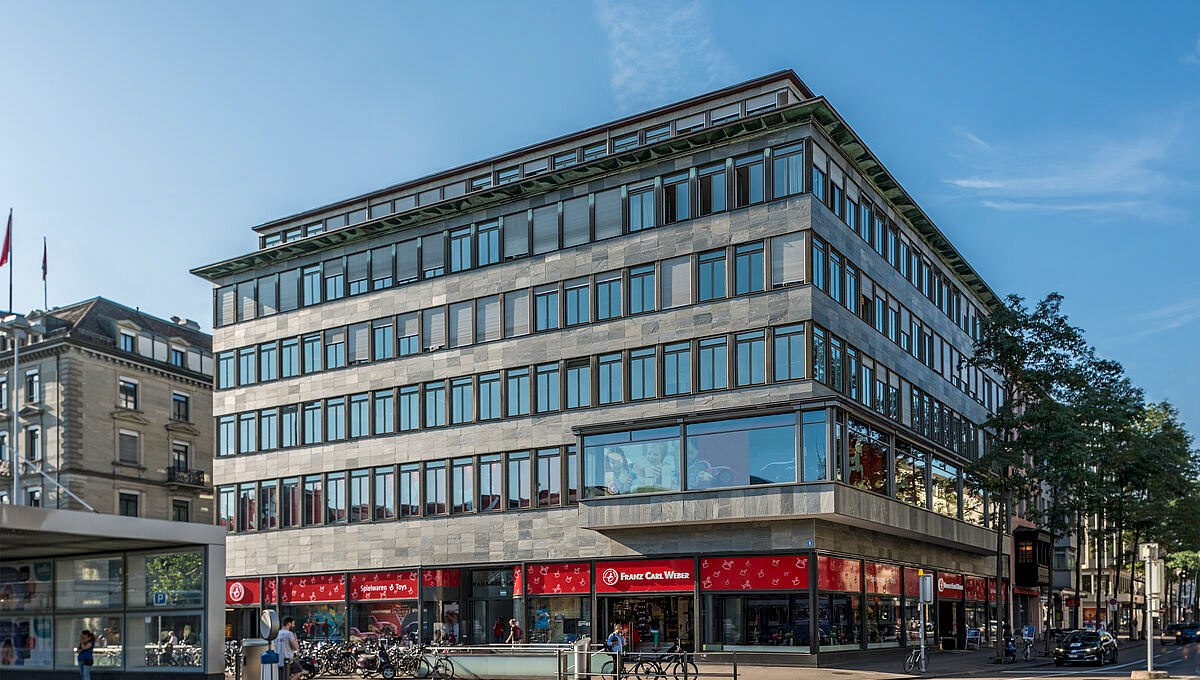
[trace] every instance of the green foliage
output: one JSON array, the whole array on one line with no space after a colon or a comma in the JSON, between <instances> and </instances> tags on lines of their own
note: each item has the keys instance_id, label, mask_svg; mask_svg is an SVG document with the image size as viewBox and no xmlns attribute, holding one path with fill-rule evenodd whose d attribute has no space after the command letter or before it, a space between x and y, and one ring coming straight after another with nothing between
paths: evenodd
<instances>
[{"instance_id":1,"label":"green foliage","mask_svg":"<svg viewBox=\"0 0 1200 680\"><path fill-rule=\"evenodd\" d=\"M145 566L147 593L166 592L167 604L176 605L192 604L191 600L197 597L203 586L202 559L200 553L192 551L155 555L146 559Z\"/></svg>"}]
</instances>

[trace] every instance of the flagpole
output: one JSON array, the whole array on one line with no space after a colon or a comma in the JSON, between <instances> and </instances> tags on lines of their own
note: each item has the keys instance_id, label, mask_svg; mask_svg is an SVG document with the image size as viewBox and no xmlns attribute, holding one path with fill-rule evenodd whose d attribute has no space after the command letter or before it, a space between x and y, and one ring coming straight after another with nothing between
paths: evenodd
<instances>
[{"instance_id":1,"label":"flagpole","mask_svg":"<svg viewBox=\"0 0 1200 680\"><path fill-rule=\"evenodd\" d=\"M47 245L46 238L44 235L43 242L44 247L42 268L43 274L43 282L44 300L43 311L49 311L48 302L47 273Z\"/></svg>"},{"instance_id":2,"label":"flagpole","mask_svg":"<svg viewBox=\"0 0 1200 680\"><path fill-rule=\"evenodd\" d=\"M10 207L10 215L8 221L7 241L8 245L9 273L9 309L10 313L15 313L13 305L13 269L11 235L11 231L13 211Z\"/></svg>"}]
</instances>

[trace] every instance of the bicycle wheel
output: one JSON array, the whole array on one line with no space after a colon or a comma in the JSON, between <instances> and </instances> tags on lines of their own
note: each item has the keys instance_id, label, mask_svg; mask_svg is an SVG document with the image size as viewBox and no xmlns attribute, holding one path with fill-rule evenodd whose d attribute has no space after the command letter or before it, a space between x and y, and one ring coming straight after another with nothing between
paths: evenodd
<instances>
[{"instance_id":1,"label":"bicycle wheel","mask_svg":"<svg viewBox=\"0 0 1200 680\"><path fill-rule=\"evenodd\" d=\"M905 673L911 673L916 665L916 654L910 654L905 658L903 665L903 669Z\"/></svg>"},{"instance_id":2,"label":"bicycle wheel","mask_svg":"<svg viewBox=\"0 0 1200 680\"><path fill-rule=\"evenodd\" d=\"M670 671L670 676L676 680L696 680L699 676L699 672L695 663L690 661L680 661L672 664Z\"/></svg>"},{"instance_id":3,"label":"bicycle wheel","mask_svg":"<svg viewBox=\"0 0 1200 680\"><path fill-rule=\"evenodd\" d=\"M648 660L642 660L633 665L629 675L640 680L662 680L666 677L661 667L656 662Z\"/></svg>"},{"instance_id":4,"label":"bicycle wheel","mask_svg":"<svg viewBox=\"0 0 1200 680\"><path fill-rule=\"evenodd\" d=\"M1026 662L1030 662L1034 660L1034 651L1032 645L1027 645L1023 652L1023 657Z\"/></svg>"},{"instance_id":5,"label":"bicycle wheel","mask_svg":"<svg viewBox=\"0 0 1200 680\"><path fill-rule=\"evenodd\" d=\"M604 662L601 667L599 676L600 680L615 680L615 667L613 659Z\"/></svg>"},{"instance_id":6,"label":"bicycle wheel","mask_svg":"<svg viewBox=\"0 0 1200 680\"><path fill-rule=\"evenodd\" d=\"M433 671L433 677L441 679L450 679L454 677L455 668L452 661L446 657L440 657L434 666Z\"/></svg>"}]
</instances>

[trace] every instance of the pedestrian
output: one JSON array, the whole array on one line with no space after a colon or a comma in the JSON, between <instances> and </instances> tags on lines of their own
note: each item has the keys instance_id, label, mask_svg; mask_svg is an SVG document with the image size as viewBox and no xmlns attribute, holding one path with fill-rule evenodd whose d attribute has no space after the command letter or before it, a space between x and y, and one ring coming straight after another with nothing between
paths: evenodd
<instances>
[{"instance_id":1,"label":"pedestrian","mask_svg":"<svg viewBox=\"0 0 1200 680\"><path fill-rule=\"evenodd\" d=\"M520 644L523 636L523 632L515 618L510 618L509 623L509 627L510 631L508 637L505 642L509 644Z\"/></svg>"},{"instance_id":2,"label":"pedestrian","mask_svg":"<svg viewBox=\"0 0 1200 680\"><path fill-rule=\"evenodd\" d=\"M84 629L81 633L78 647L76 648L78 663L82 680L90 680L91 676L91 668L93 664L93 650L95 639L90 630Z\"/></svg>"},{"instance_id":3,"label":"pedestrian","mask_svg":"<svg viewBox=\"0 0 1200 680\"><path fill-rule=\"evenodd\" d=\"M653 646L656 650L658 648L660 637L660 625L658 619L654 618L650 623L649 632L651 633Z\"/></svg>"},{"instance_id":4,"label":"pedestrian","mask_svg":"<svg viewBox=\"0 0 1200 680\"><path fill-rule=\"evenodd\" d=\"M493 627L493 643L502 643L505 638L505 625L500 617L497 616Z\"/></svg>"},{"instance_id":5,"label":"pedestrian","mask_svg":"<svg viewBox=\"0 0 1200 680\"><path fill-rule=\"evenodd\" d=\"M617 672L620 673L623 665L622 658L625 646L626 640L622 632L622 627L620 623L614 623L612 632L606 640L605 647L615 654Z\"/></svg>"},{"instance_id":6,"label":"pedestrian","mask_svg":"<svg viewBox=\"0 0 1200 680\"><path fill-rule=\"evenodd\" d=\"M298 647L298 642L294 633L295 621L294 617L286 617L283 621L274 643L274 647L278 657L278 676L280 680L294 680L301 675L301 668L295 657Z\"/></svg>"}]
</instances>

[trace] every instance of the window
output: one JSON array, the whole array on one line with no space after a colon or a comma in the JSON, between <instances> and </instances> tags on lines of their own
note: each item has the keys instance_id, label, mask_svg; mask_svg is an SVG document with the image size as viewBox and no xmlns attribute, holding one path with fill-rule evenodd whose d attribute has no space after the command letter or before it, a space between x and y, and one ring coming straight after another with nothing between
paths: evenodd
<instances>
[{"instance_id":1,"label":"window","mask_svg":"<svg viewBox=\"0 0 1200 680\"><path fill-rule=\"evenodd\" d=\"M926 482L926 456L924 452L901 441L896 442L896 499L923 508L927 506Z\"/></svg>"},{"instance_id":2,"label":"window","mask_svg":"<svg viewBox=\"0 0 1200 680\"><path fill-rule=\"evenodd\" d=\"M321 370L322 361L321 358L321 334L312 334L302 337L303 349L303 369L305 373L313 373Z\"/></svg>"},{"instance_id":3,"label":"window","mask_svg":"<svg viewBox=\"0 0 1200 680\"><path fill-rule=\"evenodd\" d=\"M804 281L803 236L800 232L771 238L771 284L774 289Z\"/></svg>"},{"instance_id":4,"label":"window","mask_svg":"<svg viewBox=\"0 0 1200 680\"><path fill-rule=\"evenodd\" d=\"M565 300L565 320L567 326L588 323L590 319L590 305L589 282L586 278L569 281L565 284L564 296Z\"/></svg>"},{"instance_id":5,"label":"window","mask_svg":"<svg viewBox=\"0 0 1200 680\"><path fill-rule=\"evenodd\" d=\"M512 337L529 334L529 292L524 290L505 293L504 305L505 327L505 337Z\"/></svg>"},{"instance_id":6,"label":"window","mask_svg":"<svg viewBox=\"0 0 1200 680\"><path fill-rule=\"evenodd\" d=\"M835 215L845 221L844 200L845 196L843 188L839 185L835 183L831 183L830 201L832 209Z\"/></svg>"},{"instance_id":7,"label":"window","mask_svg":"<svg viewBox=\"0 0 1200 680\"><path fill-rule=\"evenodd\" d=\"M933 505L932 509L936 512L952 517L958 517L959 494L958 489L958 467L951 463L935 458L931 462L932 495Z\"/></svg>"},{"instance_id":8,"label":"window","mask_svg":"<svg viewBox=\"0 0 1200 680\"><path fill-rule=\"evenodd\" d=\"M479 420L490 420L502 417L501 402L501 384L499 372L480 375L478 385L479 397L478 406Z\"/></svg>"},{"instance_id":9,"label":"window","mask_svg":"<svg viewBox=\"0 0 1200 680\"><path fill-rule=\"evenodd\" d=\"M238 453L251 453L257 451L257 420L255 412L240 414L238 417Z\"/></svg>"},{"instance_id":10,"label":"window","mask_svg":"<svg viewBox=\"0 0 1200 680\"><path fill-rule=\"evenodd\" d=\"M362 522L370 519L370 471L365 469L351 471L349 481L349 495L348 516L349 522Z\"/></svg>"},{"instance_id":11,"label":"window","mask_svg":"<svg viewBox=\"0 0 1200 680\"><path fill-rule=\"evenodd\" d=\"M138 385L137 381L121 378L118 387L118 406L125 409L138 410ZM27 380L27 390L28 388L28 378Z\"/></svg>"},{"instance_id":12,"label":"window","mask_svg":"<svg viewBox=\"0 0 1200 680\"><path fill-rule=\"evenodd\" d=\"M532 507L532 485L529 452L524 452L508 454L508 509L515 509Z\"/></svg>"},{"instance_id":13,"label":"window","mask_svg":"<svg viewBox=\"0 0 1200 680\"><path fill-rule=\"evenodd\" d=\"M436 233L421 237L420 241L422 270L424 278L432 278L444 275L446 266L445 245L445 233Z\"/></svg>"},{"instance_id":14,"label":"window","mask_svg":"<svg viewBox=\"0 0 1200 680\"><path fill-rule=\"evenodd\" d=\"M537 412L541 413L560 410L560 373L559 364L554 363L540 365L536 367L536 392Z\"/></svg>"},{"instance_id":15,"label":"window","mask_svg":"<svg viewBox=\"0 0 1200 680\"><path fill-rule=\"evenodd\" d=\"M190 399L189 395L177 392L172 392L172 409L171 418L177 421L186 422L190 421Z\"/></svg>"},{"instance_id":16,"label":"window","mask_svg":"<svg viewBox=\"0 0 1200 680\"><path fill-rule=\"evenodd\" d=\"M664 380L663 387L664 396L690 393L691 361L691 350L690 343L684 342L664 346L663 365Z\"/></svg>"},{"instance_id":17,"label":"window","mask_svg":"<svg viewBox=\"0 0 1200 680\"><path fill-rule=\"evenodd\" d=\"M597 320L602 320L619 317L621 313L621 272L616 272L598 277L596 284L597 290Z\"/></svg>"},{"instance_id":18,"label":"window","mask_svg":"<svg viewBox=\"0 0 1200 680\"><path fill-rule=\"evenodd\" d=\"M399 356L407 356L419 353L420 347L418 332L419 324L419 317L417 311L399 315L396 320L397 346L397 352Z\"/></svg>"},{"instance_id":19,"label":"window","mask_svg":"<svg viewBox=\"0 0 1200 680\"><path fill-rule=\"evenodd\" d=\"M786 414L691 424L686 427L687 489L696 489L790 482L796 482L795 414Z\"/></svg>"},{"instance_id":20,"label":"window","mask_svg":"<svg viewBox=\"0 0 1200 680\"><path fill-rule=\"evenodd\" d=\"M119 349L126 352L134 352L135 350L136 335L122 331L120 332Z\"/></svg>"},{"instance_id":21,"label":"window","mask_svg":"<svg viewBox=\"0 0 1200 680\"><path fill-rule=\"evenodd\" d=\"M484 342L499 339L501 330L500 311L500 300L499 295L477 299L475 310L475 342Z\"/></svg>"},{"instance_id":22,"label":"window","mask_svg":"<svg viewBox=\"0 0 1200 680\"><path fill-rule=\"evenodd\" d=\"M594 198L595 222L595 239L600 240L621 235L622 231L622 202L621 191L619 187L595 193Z\"/></svg>"},{"instance_id":23,"label":"window","mask_svg":"<svg viewBox=\"0 0 1200 680\"><path fill-rule=\"evenodd\" d=\"M299 418L298 406L283 406L280 412L280 445L285 448L295 446L299 443L300 439Z\"/></svg>"},{"instance_id":24,"label":"window","mask_svg":"<svg viewBox=\"0 0 1200 680\"><path fill-rule=\"evenodd\" d=\"M450 232L450 272L456 272L471 269L471 231L469 227L456 230Z\"/></svg>"},{"instance_id":25,"label":"window","mask_svg":"<svg viewBox=\"0 0 1200 680\"><path fill-rule=\"evenodd\" d=\"M507 403L506 416L511 417L529 414L529 369L511 369L506 372L506 391Z\"/></svg>"},{"instance_id":26,"label":"window","mask_svg":"<svg viewBox=\"0 0 1200 680\"><path fill-rule=\"evenodd\" d=\"M394 355L393 322L391 318L372 322L372 361L378 361L391 359Z\"/></svg>"},{"instance_id":27,"label":"window","mask_svg":"<svg viewBox=\"0 0 1200 680\"><path fill-rule=\"evenodd\" d=\"M654 311L654 298L655 294L654 277L654 264L631 268L630 272L629 295L630 293L629 308L630 314L636 314Z\"/></svg>"},{"instance_id":28,"label":"window","mask_svg":"<svg viewBox=\"0 0 1200 680\"><path fill-rule=\"evenodd\" d=\"M190 469L190 448L188 444L184 442L173 441L171 446L172 450L171 457L171 468L175 470L185 471Z\"/></svg>"},{"instance_id":29,"label":"window","mask_svg":"<svg viewBox=\"0 0 1200 680\"><path fill-rule=\"evenodd\" d=\"M376 467L373 472L374 486L374 509L373 519L378 520L386 520L394 518L396 513L395 482L395 472L393 467Z\"/></svg>"},{"instance_id":30,"label":"window","mask_svg":"<svg viewBox=\"0 0 1200 680\"><path fill-rule=\"evenodd\" d=\"M842 342L836 337L831 337L829 345L829 372L830 380L828 384L833 389L840 392L844 391L844 382L843 359Z\"/></svg>"},{"instance_id":31,"label":"window","mask_svg":"<svg viewBox=\"0 0 1200 680\"><path fill-rule=\"evenodd\" d=\"M218 420L218 455L222 456L233 455L236 451L237 440L236 431L236 420L234 416L230 415L228 416L221 416Z\"/></svg>"},{"instance_id":32,"label":"window","mask_svg":"<svg viewBox=\"0 0 1200 680\"><path fill-rule=\"evenodd\" d=\"M566 362L567 380L567 408L577 408L590 406L590 365L588 359L576 359Z\"/></svg>"},{"instance_id":33,"label":"window","mask_svg":"<svg viewBox=\"0 0 1200 680\"><path fill-rule=\"evenodd\" d=\"M763 242L757 242L736 247L734 264L735 274L735 293L740 295L763 290L764 266Z\"/></svg>"},{"instance_id":34,"label":"window","mask_svg":"<svg viewBox=\"0 0 1200 680\"><path fill-rule=\"evenodd\" d=\"M509 183L519 178L520 174L520 170L518 166L512 166L512 167L500 169L497 173L497 184L499 185Z\"/></svg>"},{"instance_id":35,"label":"window","mask_svg":"<svg viewBox=\"0 0 1200 680\"><path fill-rule=\"evenodd\" d=\"M422 310L422 347L424 351L440 350L446 346L446 320L445 309L441 307Z\"/></svg>"},{"instance_id":36,"label":"window","mask_svg":"<svg viewBox=\"0 0 1200 680\"><path fill-rule=\"evenodd\" d=\"M812 241L812 266L813 282L816 287L823 291L828 292L826 270L826 252L824 243L815 238Z\"/></svg>"},{"instance_id":37,"label":"window","mask_svg":"<svg viewBox=\"0 0 1200 680\"><path fill-rule=\"evenodd\" d=\"M259 369L259 380L264 381L275 380L278 376L278 345L274 342L259 345L259 355L258 359Z\"/></svg>"},{"instance_id":38,"label":"window","mask_svg":"<svg viewBox=\"0 0 1200 680\"><path fill-rule=\"evenodd\" d=\"M612 152L617 153L634 147L638 145L638 132L634 132L612 138Z\"/></svg>"},{"instance_id":39,"label":"window","mask_svg":"<svg viewBox=\"0 0 1200 680\"><path fill-rule=\"evenodd\" d=\"M504 259L510 259L529 254L529 228L527 211L504 216L502 224L504 253Z\"/></svg>"},{"instance_id":40,"label":"window","mask_svg":"<svg viewBox=\"0 0 1200 680\"><path fill-rule=\"evenodd\" d=\"M826 199L827 175L823 169L814 164L812 168L812 190L815 197L823 203Z\"/></svg>"},{"instance_id":41,"label":"window","mask_svg":"<svg viewBox=\"0 0 1200 680\"><path fill-rule=\"evenodd\" d=\"M396 271L395 278L397 283L404 283L414 281L419 278L418 251L418 239L413 239L396 244L395 249L395 267Z\"/></svg>"},{"instance_id":42,"label":"window","mask_svg":"<svg viewBox=\"0 0 1200 680\"><path fill-rule=\"evenodd\" d=\"M119 491L118 510L118 514L131 517L139 517L139 494L135 492L127 492ZM247 527L252 530L254 526Z\"/></svg>"},{"instance_id":43,"label":"window","mask_svg":"<svg viewBox=\"0 0 1200 680\"><path fill-rule=\"evenodd\" d=\"M828 293L833 299L839 303L843 302L842 276L841 257L835 252L831 251L829 254L829 288Z\"/></svg>"},{"instance_id":44,"label":"window","mask_svg":"<svg viewBox=\"0 0 1200 680\"><path fill-rule=\"evenodd\" d=\"M472 301L468 300L464 302L454 303L449 306L449 342L451 347L461 347L471 344L474 338L474 334L472 325L474 314Z\"/></svg>"},{"instance_id":45,"label":"window","mask_svg":"<svg viewBox=\"0 0 1200 680\"><path fill-rule=\"evenodd\" d=\"M886 434L852 418L847 421L848 452L848 481L851 485L880 494L886 494L889 476L888 471L889 442Z\"/></svg>"},{"instance_id":46,"label":"window","mask_svg":"<svg viewBox=\"0 0 1200 680\"><path fill-rule=\"evenodd\" d=\"M724 336L702 340L698 342L699 358L699 389L703 391L727 388L727 342Z\"/></svg>"},{"instance_id":47,"label":"window","mask_svg":"<svg viewBox=\"0 0 1200 680\"><path fill-rule=\"evenodd\" d=\"M186 363L186 351L176 347L170 347L170 363L175 366L180 367L184 367Z\"/></svg>"},{"instance_id":48,"label":"window","mask_svg":"<svg viewBox=\"0 0 1200 680\"><path fill-rule=\"evenodd\" d=\"M261 483L259 487L259 528L262 530L272 530L277 528L278 524L277 485L275 481Z\"/></svg>"},{"instance_id":49,"label":"window","mask_svg":"<svg viewBox=\"0 0 1200 680\"><path fill-rule=\"evenodd\" d=\"M374 392L373 397L374 408L373 433L377 435L391 433L395 431L394 411L395 405L394 392L389 389Z\"/></svg>"},{"instance_id":50,"label":"window","mask_svg":"<svg viewBox=\"0 0 1200 680\"><path fill-rule=\"evenodd\" d=\"M469 458L459 458L453 460L451 464L451 513L468 513L473 511L474 489L473 460Z\"/></svg>"},{"instance_id":51,"label":"window","mask_svg":"<svg viewBox=\"0 0 1200 680\"><path fill-rule=\"evenodd\" d=\"M341 258L328 260L323 263L323 271L325 284L324 289L325 300L335 300L345 296L345 288L346 284L343 266L343 262Z\"/></svg>"},{"instance_id":52,"label":"window","mask_svg":"<svg viewBox=\"0 0 1200 680\"><path fill-rule=\"evenodd\" d=\"M653 187L642 190L629 192L629 232L635 232L655 227L654 192Z\"/></svg>"},{"instance_id":53,"label":"window","mask_svg":"<svg viewBox=\"0 0 1200 680\"><path fill-rule=\"evenodd\" d=\"M271 450L278 447L278 410L273 408L262 410L259 414L260 446L260 450Z\"/></svg>"},{"instance_id":54,"label":"window","mask_svg":"<svg viewBox=\"0 0 1200 680\"><path fill-rule=\"evenodd\" d=\"M846 278L846 305L848 310L856 315L859 313L858 287L858 273L856 268L851 264L848 261L845 266Z\"/></svg>"},{"instance_id":55,"label":"window","mask_svg":"<svg viewBox=\"0 0 1200 680\"><path fill-rule=\"evenodd\" d=\"M600 356L598 360L599 380L598 379L599 395L598 403L602 405L607 404L618 403L623 400L622 381L622 355L617 353Z\"/></svg>"},{"instance_id":56,"label":"window","mask_svg":"<svg viewBox=\"0 0 1200 680\"><path fill-rule=\"evenodd\" d=\"M369 394L363 393L350 396L349 403L349 437L354 438L366 436L370 433L370 413Z\"/></svg>"},{"instance_id":57,"label":"window","mask_svg":"<svg viewBox=\"0 0 1200 680\"><path fill-rule=\"evenodd\" d=\"M539 207L532 210L533 250L534 255L553 251L559 248L559 222L558 203Z\"/></svg>"},{"instance_id":58,"label":"window","mask_svg":"<svg viewBox=\"0 0 1200 680\"><path fill-rule=\"evenodd\" d=\"M803 142L782 147L774 151L773 160L773 194L775 198L801 193L803 189L803 164L804 160L803 147Z\"/></svg>"},{"instance_id":59,"label":"window","mask_svg":"<svg viewBox=\"0 0 1200 680\"><path fill-rule=\"evenodd\" d=\"M190 506L187 500L172 499L172 521L186 522L190 521Z\"/></svg>"},{"instance_id":60,"label":"window","mask_svg":"<svg viewBox=\"0 0 1200 680\"><path fill-rule=\"evenodd\" d=\"M256 362L256 355L255 348L243 348L238 350L238 385L249 385L254 383L257 377Z\"/></svg>"},{"instance_id":61,"label":"window","mask_svg":"<svg viewBox=\"0 0 1200 680\"><path fill-rule=\"evenodd\" d=\"M338 473L325 476L325 524L335 524L339 522L346 522L346 473Z\"/></svg>"},{"instance_id":62,"label":"window","mask_svg":"<svg viewBox=\"0 0 1200 680\"><path fill-rule=\"evenodd\" d=\"M279 491L279 500L278 519L280 528L289 528L299 526L301 515L301 498L299 488L299 478L292 477L281 480Z\"/></svg>"},{"instance_id":63,"label":"window","mask_svg":"<svg viewBox=\"0 0 1200 680\"><path fill-rule=\"evenodd\" d=\"M25 458L35 461L40 461L44 458L41 444L41 428L37 425L30 425L25 428L26 439L25 450Z\"/></svg>"},{"instance_id":64,"label":"window","mask_svg":"<svg viewBox=\"0 0 1200 680\"><path fill-rule=\"evenodd\" d=\"M538 332L559 328L559 293L556 285L552 285L540 287L534 290L535 313L535 328Z\"/></svg>"},{"instance_id":65,"label":"window","mask_svg":"<svg viewBox=\"0 0 1200 680\"><path fill-rule=\"evenodd\" d=\"M450 421L452 426L472 420L472 411L474 407L474 399L470 385L470 378L457 378L450 381Z\"/></svg>"},{"instance_id":66,"label":"window","mask_svg":"<svg viewBox=\"0 0 1200 680\"><path fill-rule=\"evenodd\" d=\"M118 460L122 463L136 465L140 464L140 435L136 432L121 430L118 433ZM34 454L34 450L27 449L25 453L25 457L36 458Z\"/></svg>"},{"instance_id":67,"label":"window","mask_svg":"<svg viewBox=\"0 0 1200 680\"><path fill-rule=\"evenodd\" d=\"M236 361L234 352L229 351L217 354L217 387L221 389L234 387L236 384Z\"/></svg>"},{"instance_id":68,"label":"window","mask_svg":"<svg viewBox=\"0 0 1200 680\"><path fill-rule=\"evenodd\" d=\"M702 302L722 298L726 296L725 269L725 252L723 249L700 254L698 270L698 301Z\"/></svg>"},{"instance_id":69,"label":"window","mask_svg":"<svg viewBox=\"0 0 1200 680\"><path fill-rule=\"evenodd\" d=\"M735 160L735 185L736 207L742 207L764 201L764 187L763 164L761 154L750 157Z\"/></svg>"},{"instance_id":70,"label":"window","mask_svg":"<svg viewBox=\"0 0 1200 680\"><path fill-rule=\"evenodd\" d=\"M669 224L688 219L690 215L689 180L687 172L664 178L663 183L664 215L664 223Z\"/></svg>"},{"instance_id":71,"label":"window","mask_svg":"<svg viewBox=\"0 0 1200 680\"><path fill-rule=\"evenodd\" d=\"M479 486L478 507L480 512L488 512L500 509L502 501L501 488L502 479L501 470L502 463L500 454L483 455L479 459Z\"/></svg>"},{"instance_id":72,"label":"window","mask_svg":"<svg viewBox=\"0 0 1200 680\"><path fill-rule=\"evenodd\" d=\"M295 338L283 340L280 345L280 377L285 378L292 377L298 375L300 371L299 346L299 341Z\"/></svg>"},{"instance_id":73,"label":"window","mask_svg":"<svg viewBox=\"0 0 1200 680\"><path fill-rule=\"evenodd\" d=\"M420 515L420 466L416 463L401 465L399 474L400 500L399 510L402 517L411 517Z\"/></svg>"},{"instance_id":74,"label":"window","mask_svg":"<svg viewBox=\"0 0 1200 680\"><path fill-rule=\"evenodd\" d=\"M802 324L798 324L774 329L774 368L776 381L804 379L804 333Z\"/></svg>"},{"instance_id":75,"label":"window","mask_svg":"<svg viewBox=\"0 0 1200 680\"><path fill-rule=\"evenodd\" d=\"M367 250L351 254L347 258L347 278L350 295L358 295L369 291L368 282L369 276L370 254Z\"/></svg>"},{"instance_id":76,"label":"window","mask_svg":"<svg viewBox=\"0 0 1200 680\"><path fill-rule=\"evenodd\" d=\"M561 456L558 448L539 450L537 456L537 503L539 507L558 506L561 501Z\"/></svg>"},{"instance_id":77,"label":"window","mask_svg":"<svg viewBox=\"0 0 1200 680\"><path fill-rule=\"evenodd\" d=\"M256 299L256 281L251 280L237 284L237 294L238 300L237 304L238 320L243 321L255 318L256 308L255 297Z\"/></svg>"},{"instance_id":78,"label":"window","mask_svg":"<svg viewBox=\"0 0 1200 680\"><path fill-rule=\"evenodd\" d=\"M607 149L607 143L602 141L588 146L583 147L582 152L583 161L586 162L606 155Z\"/></svg>"},{"instance_id":79,"label":"window","mask_svg":"<svg viewBox=\"0 0 1200 680\"><path fill-rule=\"evenodd\" d=\"M394 281L393 266L393 250L391 245L370 250L370 262L371 290L380 290L392 287Z\"/></svg>"},{"instance_id":80,"label":"window","mask_svg":"<svg viewBox=\"0 0 1200 680\"><path fill-rule=\"evenodd\" d=\"M371 353L369 324L364 322L349 326L346 332L346 354L348 362L353 365L363 364L369 362Z\"/></svg>"},{"instance_id":81,"label":"window","mask_svg":"<svg viewBox=\"0 0 1200 680\"><path fill-rule=\"evenodd\" d=\"M425 515L432 515L445 514L447 510L446 465L444 461L425 463Z\"/></svg>"},{"instance_id":82,"label":"window","mask_svg":"<svg viewBox=\"0 0 1200 680\"><path fill-rule=\"evenodd\" d=\"M589 497L680 489L680 460L679 456L680 428L675 426L588 436L584 438L584 452L587 481L587 493Z\"/></svg>"},{"instance_id":83,"label":"window","mask_svg":"<svg viewBox=\"0 0 1200 680\"><path fill-rule=\"evenodd\" d=\"M724 211L726 207L726 191L725 164L718 164L698 169L699 181L699 196L700 200L699 213L702 216Z\"/></svg>"},{"instance_id":84,"label":"window","mask_svg":"<svg viewBox=\"0 0 1200 680\"><path fill-rule=\"evenodd\" d=\"M691 256L682 256L662 261L661 300L661 307L665 309L691 304Z\"/></svg>"},{"instance_id":85,"label":"window","mask_svg":"<svg viewBox=\"0 0 1200 680\"><path fill-rule=\"evenodd\" d=\"M827 425L824 411L806 411L802 415L803 469L803 481L819 481L827 479Z\"/></svg>"},{"instance_id":86,"label":"window","mask_svg":"<svg viewBox=\"0 0 1200 680\"><path fill-rule=\"evenodd\" d=\"M302 521L305 526L317 525L321 523L324 509L323 492L323 483L320 475L304 476L303 489L302 512Z\"/></svg>"},{"instance_id":87,"label":"window","mask_svg":"<svg viewBox=\"0 0 1200 680\"><path fill-rule=\"evenodd\" d=\"M336 329L329 331L325 331L325 369L340 368L346 365L346 329Z\"/></svg>"},{"instance_id":88,"label":"window","mask_svg":"<svg viewBox=\"0 0 1200 680\"><path fill-rule=\"evenodd\" d=\"M735 335L735 340L737 359L736 381L738 386L765 383L765 345L763 330Z\"/></svg>"},{"instance_id":89,"label":"window","mask_svg":"<svg viewBox=\"0 0 1200 680\"><path fill-rule=\"evenodd\" d=\"M303 405L303 413L304 421L303 426L304 444L319 444L322 440L322 427L323 423L321 402L310 402Z\"/></svg>"},{"instance_id":90,"label":"window","mask_svg":"<svg viewBox=\"0 0 1200 680\"><path fill-rule=\"evenodd\" d=\"M446 426L446 386L444 381L429 382L424 385L425 399L425 428Z\"/></svg>"},{"instance_id":91,"label":"window","mask_svg":"<svg viewBox=\"0 0 1200 680\"><path fill-rule=\"evenodd\" d=\"M476 238L479 266L484 266L496 263L500 258L500 230L498 220L478 225L478 229Z\"/></svg>"},{"instance_id":92,"label":"window","mask_svg":"<svg viewBox=\"0 0 1200 680\"><path fill-rule=\"evenodd\" d=\"M224 527L229 531L236 531L236 509L237 505L236 490L233 486L220 487L217 492L218 498L218 525Z\"/></svg>"},{"instance_id":93,"label":"window","mask_svg":"<svg viewBox=\"0 0 1200 680\"><path fill-rule=\"evenodd\" d=\"M303 305L307 306L321 303L321 264L316 264L303 268L301 272L302 300Z\"/></svg>"},{"instance_id":94,"label":"window","mask_svg":"<svg viewBox=\"0 0 1200 680\"><path fill-rule=\"evenodd\" d=\"M590 240L590 214L591 210L589 202L590 198L586 195L563 201L562 205L563 215L562 219L563 247L569 247L586 243Z\"/></svg>"},{"instance_id":95,"label":"window","mask_svg":"<svg viewBox=\"0 0 1200 680\"><path fill-rule=\"evenodd\" d=\"M632 400L651 399L656 396L656 365L655 348L652 347L630 351L630 387Z\"/></svg>"}]
</instances>

